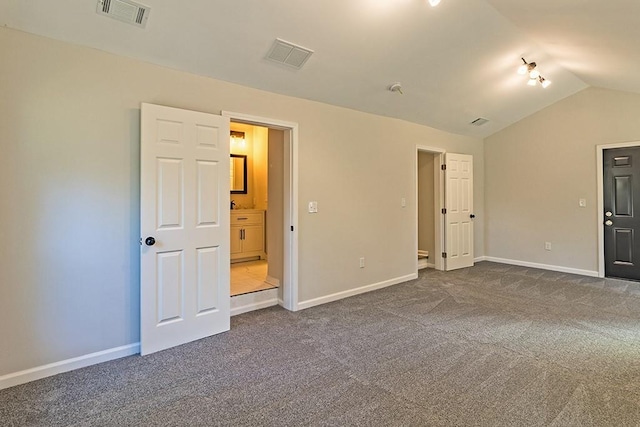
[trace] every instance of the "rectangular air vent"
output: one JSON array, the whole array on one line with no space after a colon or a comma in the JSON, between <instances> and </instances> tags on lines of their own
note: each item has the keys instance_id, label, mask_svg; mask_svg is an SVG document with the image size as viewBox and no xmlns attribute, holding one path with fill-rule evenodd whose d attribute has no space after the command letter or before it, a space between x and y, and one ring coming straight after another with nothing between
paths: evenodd
<instances>
[{"instance_id":1,"label":"rectangular air vent","mask_svg":"<svg viewBox=\"0 0 640 427\"><path fill-rule=\"evenodd\" d=\"M478 118L474 120L469 124L471 124L475 126L480 126L485 124L490 120L483 118Z\"/></svg>"},{"instance_id":2,"label":"rectangular air vent","mask_svg":"<svg viewBox=\"0 0 640 427\"><path fill-rule=\"evenodd\" d=\"M304 65L313 52L312 50L291 43L280 39L276 39L267 56L267 59L299 69Z\"/></svg>"},{"instance_id":3,"label":"rectangular air vent","mask_svg":"<svg viewBox=\"0 0 640 427\"><path fill-rule=\"evenodd\" d=\"M97 13L99 14L108 16L114 19L140 27L145 28L150 10L148 6L133 2L129 0L98 0L97 7Z\"/></svg>"}]
</instances>

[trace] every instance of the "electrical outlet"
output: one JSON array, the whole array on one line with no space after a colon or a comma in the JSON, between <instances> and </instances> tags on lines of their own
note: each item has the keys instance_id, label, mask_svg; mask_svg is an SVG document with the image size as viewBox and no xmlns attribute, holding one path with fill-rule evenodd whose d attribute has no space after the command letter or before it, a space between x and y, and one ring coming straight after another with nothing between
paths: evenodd
<instances>
[{"instance_id":1,"label":"electrical outlet","mask_svg":"<svg viewBox=\"0 0 640 427\"><path fill-rule=\"evenodd\" d=\"M579 207L582 207L583 208L587 206L587 202L586 199L582 198L583 199L579 199Z\"/></svg>"},{"instance_id":2,"label":"electrical outlet","mask_svg":"<svg viewBox=\"0 0 640 427\"><path fill-rule=\"evenodd\" d=\"M545 242L545 247L544 245L545 250L550 251L552 250L551 242Z\"/></svg>"},{"instance_id":3,"label":"electrical outlet","mask_svg":"<svg viewBox=\"0 0 640 427\"><path fill-rule=\"evenodd\" d=\"M360 268L364 268L365 266L365 258L363 257L362 256L359 260L359 266Z\"/></svg>"}]
</instances>

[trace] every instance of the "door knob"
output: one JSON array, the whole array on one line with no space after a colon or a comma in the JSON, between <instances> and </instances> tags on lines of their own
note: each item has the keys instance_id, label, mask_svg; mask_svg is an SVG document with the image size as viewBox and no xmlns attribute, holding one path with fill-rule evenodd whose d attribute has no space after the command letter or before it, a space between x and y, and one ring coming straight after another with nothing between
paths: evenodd
<instances>
[{"instance_id":1,"label":"door knob","mask_svg":"<svg viewBox=\"0 0 640 427\"><path fill-rule=\"evenodd\" d=\"M470 218L473 219L475 218L475 215L474 214L470 214Z\"/></svg>"},{"instance_id":2,"label":"door knob","mask_svg":"<svg viewBox=\"0 0 640 427\"><path fill-rule=\"evenodd\" d=\"M148 246L153 246L156 242L156 241L154 237L147 237L145 240L145 244Z\"/></svg>"},{"instance_id":3,"label":"door knob","mask_svg":"<svg viewBox=\"0 0 640 427\"><path fill-rule=\"evenodd\" d=\"M606 220L604 224L607 226L612 226L613 224L614 223L610 220Z\"/></svg>"},{"instance_id":4,"label":"door knob","mask_svg":"<svg viewBox=\"0 0 640 427\"><path fill-rule=\"evenodd\" d=\"M605 215L606 217L610 217L612 216L612 212L611 211L607 211L606 213L605 211Z\"/></svg>"}]
</instances>

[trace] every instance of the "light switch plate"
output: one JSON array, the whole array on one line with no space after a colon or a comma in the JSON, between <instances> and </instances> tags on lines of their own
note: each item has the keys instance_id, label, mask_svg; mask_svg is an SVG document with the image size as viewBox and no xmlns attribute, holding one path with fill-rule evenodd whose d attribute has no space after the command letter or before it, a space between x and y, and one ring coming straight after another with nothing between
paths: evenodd
<instances>
[{"instance_id":1,"label":"light switch plate","mask_svg":"<svg viewBox=\"0 0 640 427\"><path fill-rule=\"evenodd\" d=\"M311 213L317 213L318 211L317 201L310 201L308 205L308 212Z\"/></svg>"},{"instance_id":2,"label":"light switch plate","mask_svg":"<svg viewBox=\"0 0 640 427\"><path fill-rule=\"evenodd\" d=\"M401 198L401 207L406 207L406 198Z\"/></svg>"}]
</instances>

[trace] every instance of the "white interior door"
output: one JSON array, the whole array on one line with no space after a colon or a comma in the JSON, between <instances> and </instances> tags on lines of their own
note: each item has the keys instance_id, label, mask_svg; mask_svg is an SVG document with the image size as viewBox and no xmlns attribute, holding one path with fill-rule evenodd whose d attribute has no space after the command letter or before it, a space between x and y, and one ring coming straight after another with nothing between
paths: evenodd
<instances>
[{"instance_id":1,"label":"white interior door","mask_svg":"<svg viewBox=\"0 0 640 427\"><path fill-rule=\"evenodd\" d=\"M445 271L474 266L473 247L473 157L469 155L445 153L445 205L446 209L445 222Z\"/></svg>"},{"instance_id":2,"label":"white interior door","mask_svg":"<svg viewBox=\"0 0 640 427\"><path fill-rule=\"evenodd\" d=\"M142 104L141 115L141 355L147 354L229 330L230 325L229 250L230 241L229 206L229 118L150 104Z\"/></svg>"}]
</instances>

